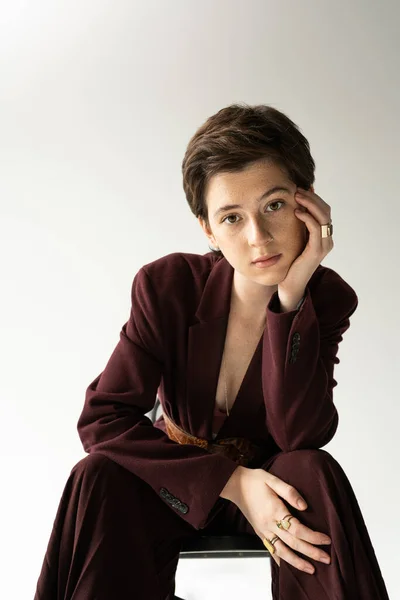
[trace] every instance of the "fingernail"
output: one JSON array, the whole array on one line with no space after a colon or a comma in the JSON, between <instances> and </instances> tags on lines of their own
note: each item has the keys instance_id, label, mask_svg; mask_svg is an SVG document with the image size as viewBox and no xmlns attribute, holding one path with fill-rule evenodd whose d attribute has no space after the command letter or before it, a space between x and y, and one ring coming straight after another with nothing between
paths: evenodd
<instances>
[{"instance_id":1,"label":"fingernail","mask_svg":"<svg viewBox=\"0 0 400 600\"><path fill-rule=\"evenodd\" d=\"M314 568L312 567L307 567L309 566L305 567L305 571L311 574L315 573L314 572Z\"/></svg>"},{"instance_id":2,"label":"fingernail","mask_svg":"<svg viewBox=\"0 0 400 600\"><path fill-rule=\"evenodd\" d=\"M306 503L303 499L299 499L297 502L297 504L300 509L303 509L307 508L307 504Z\"/></svg>"},{"instance_id":3,"label":"fingernail","mask_svg":"<svg viewBox=\"0 0 400 600\"><path fill-rule=\"evenodd\" d=\"M321 563L322 562L326 564L330 564L330 558L328 557L322 557L321 559Z\"/></svg>"}]
</instances>

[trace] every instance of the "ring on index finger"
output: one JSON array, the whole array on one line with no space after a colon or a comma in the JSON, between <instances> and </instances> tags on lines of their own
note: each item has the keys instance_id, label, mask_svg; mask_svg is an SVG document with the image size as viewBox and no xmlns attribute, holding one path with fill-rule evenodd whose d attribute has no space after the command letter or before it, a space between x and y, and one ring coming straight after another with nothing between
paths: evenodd
<instances>
[{"instance_id":1,"label":"ring on index finger","mask_svg":"<svg viewBox=\"0 0 400 600\"><path fill-rule=\"evenodd\" d=\"M287 530L289 529L291 525L290 520L291 519L293 518L293 515L288 514L280 520L276 522L278 528Z\"/></svg>"},{"instance_id":2,"label":"ring on index finger","mask_svg":"<svg viewBox=\"0 0 400 600\"><path fill-rule=\"evenodd\" d=\"M281 539L277 536L275 536L270 540L266 539L268 538L263 538L263 542L265 547L267 548L271 555L275 553L275 549L274 544L278 539Z\"/></svg>"}]
</instances>

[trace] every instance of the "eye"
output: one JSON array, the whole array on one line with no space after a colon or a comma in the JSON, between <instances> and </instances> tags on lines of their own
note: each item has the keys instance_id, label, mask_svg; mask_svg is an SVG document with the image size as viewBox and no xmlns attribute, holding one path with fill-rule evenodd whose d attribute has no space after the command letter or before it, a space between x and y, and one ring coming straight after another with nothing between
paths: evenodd
<instances>
[{"instance_id":1,"label":"eye","mask_svg":"<svg viewBox=\"0 0 400 600\"><path fill-rule=\"evenodd\" d=\"M285 204L285 202L283 201L273 201L275 202L271 202L267 207L268 208L271 206L279 204ZM229 218L238 216L239 215L233 214L229 214L220 222L223 223ZM229 225L232 225L237 224L238 221L234 221L236 222L228 222ZM273 211L268 211L271 212L277 212L277 210L271 210Z\"/></svg>"},{"instance_id":2,"label":"eye","mask_svg":"<svg viewBox=\"0 0 400 600\"><path fill-rule=\"evenodd\" d=\"M270 206L278 204L284 204L284 202L282 201L275 201L271 203L266 207L268 208ZM274 212L278 212L276 211L271 211Z\"/></svg>"}]
</instances>

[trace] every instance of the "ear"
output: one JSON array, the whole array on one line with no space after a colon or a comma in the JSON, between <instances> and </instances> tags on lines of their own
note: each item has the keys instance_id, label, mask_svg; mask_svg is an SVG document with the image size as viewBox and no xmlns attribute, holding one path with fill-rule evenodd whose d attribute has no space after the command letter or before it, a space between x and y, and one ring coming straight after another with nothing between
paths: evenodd
<instances>
[{"instance_id":1,"label":"ear","mask_svg":"<svg viewBox=\"0 0 400 600\"><path fill-rule=\"evenodd\" d=\"M206 224L204 220L200 217L197 218L200 225L205 234L211 243L215 245L215 243L216 243L212 233L209 228Z\"/></svg>"}]
</instances>

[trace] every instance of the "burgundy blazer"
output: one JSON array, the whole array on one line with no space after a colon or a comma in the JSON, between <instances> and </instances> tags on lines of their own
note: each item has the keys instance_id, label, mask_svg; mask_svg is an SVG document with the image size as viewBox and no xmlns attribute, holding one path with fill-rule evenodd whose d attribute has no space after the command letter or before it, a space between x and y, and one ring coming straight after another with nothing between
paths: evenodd
<instances>
[{"instance_id":1,"label":"burgundy blazer","mask_svg":"<svg viewBox=\"0 0 400 600\"><path fill-rule=\"evenodd\" d=\"M98 452L107 456L148 483L171 508L196 529L204 528L224 501L218 496L238 464L221 454L212 454L196 445L182 445L168 438L162 417L154 425L147 415L153 408L158 394L163 411L187 432L212 441L212 424L218 378L226 335L234 270L225 258L218 258L211 252L204 255L175 252L142 266L133 279L129 320L122 326L119 340L103 371L87 388L84 406L78 422L78 432L86 453ZM332 269L319 265L307 285L304 301L299 309L281 313L278 293L274 293L266 307L267 325L251 361L231 411L217 437L246 437L265 444L266 455L303 448L321 448L332 439L338 424L338 414L333 402L334 364L340 363L336 353L343 334L350 326L349 318L357 308L358 299L354 290Z\"/></svg>"}]
</instances>

